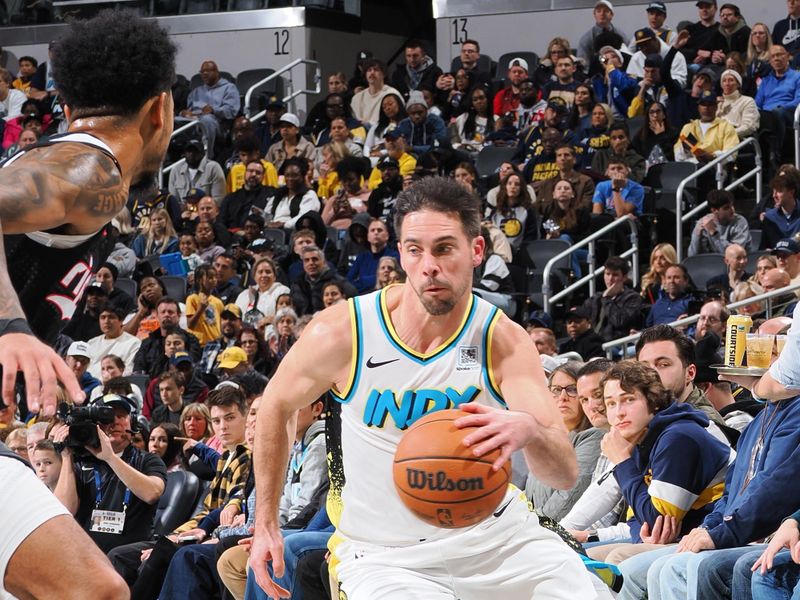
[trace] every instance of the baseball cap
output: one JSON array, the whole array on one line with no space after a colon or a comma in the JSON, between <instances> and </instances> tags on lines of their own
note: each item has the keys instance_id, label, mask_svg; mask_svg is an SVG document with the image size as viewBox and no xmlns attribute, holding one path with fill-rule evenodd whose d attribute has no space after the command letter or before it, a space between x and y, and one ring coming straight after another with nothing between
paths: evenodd
<instances>
[{"instance_id":1,"label":"baseball cap","mask_svg":"<svg viewBox=\"0 0 800 600\"><path fill-rule=\"evenodd\" d=\"M291 113L284 113L280 118L279 123L287 123L297 127L301 126L298 118L295 114Z\"/></svg>"},{"instance_id":2,"label":"baseball cap","mask_svg":"<svg viewBox=\"0 0 800 600\"><path fill-rule=\"evenodd\" d=\"M526 72L529 70L528 63L524 58L519 57L515 57L510 60L508 67L510 69L516 66L523 68Z\"/></svg>"},{"instance_id":3,"label":"baseball cap","mask_svg":"<svg viewBox=\"0 0 800 600\"><path fill-rule=\"evenodd\" d=\"M376 166L380 170L385 168L389 168L393 167L399 169L399 162L395 159L389 156L383 156L378 162Z\"/></svg>"},{"instance_id":4,"label":"baseball cap","mask_svg":"<svg viewBox=\"0 0 800 600\"><path fill-rule=\"evenodd\" d=\"M274 250L274 243L272 239L264 238L258 238L250 242L249 249L255 252L261 252L270 251Z\"/></svg>"},{"instance_id":5,"label":"baseball cap","mask_svg":"<svg viewBox=\"0 0 800 600\"><path fill-rule=\"evenodd\" d=\"M97 406L118 407L124 409L130 414L136 411L136 403L129 397L113 393L108 393L96 399L94 403Z\"/></svg>"},{"instance_id":6,"label":"baseball cap","mask_svg":"<svg viewBox=\"0 0 800 600\"><path fill-rule=\"evenodd\" d=\"M603 5L613 12L614 9L612 3L608 0L599 0L595 3L594 8L596 8L601 5Z\"/></svg>"},{"instance_id":7,"label":"baseball cap","mask_svg":"<svg viewBox=\"0 0 800 600\"><path fill-rule=\"evenodd\" d=\"M245 351L241 348L236 346L232 346L225 349L218 358L218 366L221 368L229 369L237 367L240 364L248 360Z\"/></svg>"},{"instance_id":8,"label":"baseball cap","mask_svg":"<svg viewBox=\"0 0 800 600\"><path fill-rule=\"evenodd\" d=\"M191 139L186 142L184 146L184 150L191 148L194 148L203 151L204 147L201 140L195 139Z\"/></svg>"},{"instance_id":9,"label":"baseball cap","mask_svg":"<svg viewBox=\"0 0 800 600\"><path fill-rule=\"evenodd\" d=\"M384 134L384 139L395 140L396 140L402 137L404 138L404 135L396 129L392 129L394 130L389 131Z\"/></svg>"},{"instance_id":10,"label":"baseball cap","mask_svg":"<svg viewBox=\"0 0 800 600\"><path fill-rule=\"evenodd\" d=\"M283 109L285 106L284 102L280 98L276 96L269 96L265 109Z\"/></svg>"},{"instance_id":11,"label":"baseball cap","mask_svg":"<svg viewBox=\"0 0 800 600\"><path fill-rule=\"evenodd\" d=\"M656 35L654 31L650 27L646 27L635 31L635 37L634 41L637 45L640 43L650 40L655 39Z\"/></svg>"},{"instance_id":12,"label":"baseball cap","mask_svg":"<svg viewBox=\"0 0 800 600\"><path fill-rule=\"evenodd\" d=\"M666 15L667 13L666 6L664 2L651 2L646 6L646 11L657 11L662 13Z\"/></svg>"},{"instance_id":13,"label":"baseball cap","mask_svg":"<svg viewBox=\"0 0 800 600\"><path fill-rule=\"evenodd\" d=\"M568 110L568 106L566 102L563 98L559 97L554 97L549 100L547 104L547 108L554 110L559 113L566 113Z\"/></svg>"},{"instance_id":14,"label":"baseball cap","mask_svg":"<svg viewBox=\"0 0 800 600\"><path fill-rule=\"evenodd\" d=\"M800 244L793 238L783 238L776 243L775 248L771 252L772 255L776 255L781 253L790 254L796 254L800 253Z\"/></svg>"},{"instance_id":15,"label":"baseball cap","mask_svg":"<svg viewBox=\"0 0 800 600\"><path fill-rule=\"evenodd\" d=\"M582 305L571 307L567 313L566 319L567 321L577 319L591 319L591 314L590 310Z\"/></svg>"},{"instance_id":16,"label":"baseball cap","mask_svg":"<svg viewBox=\"0 0 800 600\"><path fill-rule=\"evenodd\" d=\"M80 357L90 358L91 356L88 344L82 341L74 341L69 347L66 354L67 356Z\"/></svg>"},{"instance_id":17,"label":"baseball cap","mask_svg":"<svg viewBox=\"0 0 800 600\"><path fill-rule=\"evenodd\" d=\"M696 6L698 7L702 5L716 5L716 1L714 0L699 0L696 2Z\"/></svg>"},{"instance_id":18,"label":"baseball cap","mask_svg":"<svg viewBox=\"0 0 800 600\"><path fill-rule=\"evenodd\" d=\"M103 288L99 282L95 281L90 285L86 289L86 294L108 296L108 292Z\"/></svg>"},{"instance_id":19,"label":"baseball cap","mask_svg":"<svg viewBox=\"0 0 800 600\"><path fill-rule=\"evenodd\" d=\"M231 316L237 319L241 319L242 315L242 311L240 307L234 303L227 303L221 312L221 317Z\"/></svg>"},{"instance_id":20,"label":"baseball cap","mask_svg":"<svg viewBox=\"0 0 800 600\"><path fill-rule=\"evenodd\" d=\"M171 365L177 366L183 363L193 364L191 357L187 352L183 351L176 351L170 361Z\"/></svg>"},{"instance_id":21,"label":"baseball cap","mask_svg":"<svg viewBox=\"0 0 800 600\"><path fill-rule=\"evenodd\" d=\"M717 105L718 99L715 93L709 90L704 90L697 99L697 105Z\"/></svg>"},{"instance_id":22,"label":"baseball cap","mask_svg":"<svg viewBox=\"0 0 800 600\"><path fill-rule=\"evenodd\" d=\"M204 189L194 187L190 188L186 195L184 196L184 200L190 203L195 203L207 195Z\"/></svg>"},{"instance_id":23,"label":"baseball cap","mask_svg":"<svg viewBox=\"0 0 800 600\"><path fill-rule=\"evenodd\" d=\"M702 69L698 72L698 76L703 75L707 76L712 82L716 82L718 77L717 71L709 67L707 67Z\"/></svg>"},{"instance_id":24,"label":"baseball cap","mask_svg":"<svg viewBox=\"0 0 800 600\"><path fill-rule=\"evenodd\" d=\"M537 310L532 312L529 318L529 325L551 329L552 329L553 325L553 320L551 315L542 310Z\"/></svg>"}]
</instances>

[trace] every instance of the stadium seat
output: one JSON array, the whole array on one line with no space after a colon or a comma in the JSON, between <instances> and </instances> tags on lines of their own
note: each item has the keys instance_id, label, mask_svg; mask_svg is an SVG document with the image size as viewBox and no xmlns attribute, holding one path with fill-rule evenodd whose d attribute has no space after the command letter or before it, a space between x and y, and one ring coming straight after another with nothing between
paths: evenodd
<instances>
[{"instance_id":1,"label":"stadium seat","mask_svg":"<svg viewBox=\"0 0 800 600\"><path fill-rule=\"evenodd\" d=\"M754 252L759 249L761 243L762 235L762 229L750 229L751 238L751 242L750 253Z\"/></svg>"},{"instance_id":2,"label":"stadium seat","mask_svg":"<svg viewBox=\"0 0 800 600\"><path fill-rule=\"evenodd\" d=\"M258 10L264 8L264 0L231 0L228 4L227 11L255 10Z\"/></svg>"},{"instance_id":3,"label":"stadium seat","mask_svg":"<svg viewBox=\"0 0 800 600\"><path fill-rule=\"evenodd\" d=\"M528 74L532 77L539 64L539 58L536 53L528 51L519 51L517 52L509 52L502 55L498 59L494 75L495 79L504 80L507 74L509 62L514 58L522 58L528 62Z\"/></svg>"},{"instance_id":4,"label":"stadium seat","mask_svg":"<svg viewBox=\"0 0 800 600\"><path fill-rule=\"evenodd\" d=\"M479 152L476 159L475 166L478 175L482 180L495 174L503 162L509 161L517 154L517 147L505 147L487 146Z\"/></svg>"},{"instance_id":5,"label":"stadium seat","mask_svg":"<svg viewBox=\"0 0 800 600\"><path fill-rule=\"evenodd\" d=\"M667 162L660 165L660 172L659 181L653 186L659 189L660 193L657 203L657 208L662 208L675 213L676 196L678 188L681 182L696 171L697 166L693 163L687 162ZM689 193L684 195L684 207L694 205L694 196L695 186L693 181L686 189Z\"/></svg>"},{"instance_id":6,"label":"stadium seat","mask_svg":"<svg viewBox=\"0 0 800 600\"><path fill-rule=\"evenodd\" d=\"M685 258L682 264L687 270L690 278L696 289L701 290L705 290L707 281L711 278L726 272L726 268L723 255L716 253L709 253L707 254L700 254Z\"/></svg>"},{"instance_id":7,"label":"stadium seat","mask_svg":"<svg viewBox=\"0 0 800 600\"><path fill-rule=\"evenodd\" d=\"M548 261L552 258L570 247L570 243L564 240L556 239L554 240L534 240L529 242L524 245L524 249L533 265L533 271L541 275ZM570 257L568 255L557 262L555 268L569 271L570 267Z\"/></svg>"},{"instance_id":8,"label":"stadium seat","mask_svg":"<svg viewBox=\"0 0 800 600\"><path fill-rule=\"evenodd\" d=\"M282 96L283 85L283 81L279 76L255 89L250 101L249 111L251 115L256 113L266 108L267 101L270 95ZM274 73L274 69L263 68L261 69L251 69L240 72L236 77L236 84L243 101L249 88L263 79ZM247 10L243 8L234 8L233 10ZM252 0L239 0L243 2L248 2ZM251 1L262 2L262 0L253 0Z\"/></svg>"},{"instance_id":9,"label":"stadium seat","mask_svg":"<svg viewBox=\"0 0 800 600\"><path fill-rule=\"evenodd\" d=\"M114 287L119 290L123 291L133 298L136 299L138 292L138 287L137 282L129 278L118 278L115 283Z\"/></svg>"},{"instance_id":10,"label":"stadium seat","mask_svg":"<svg viewBox=\"0 0 800 600\"><path fill-rule=\"evenodd\" d=\"M188 520L192 516L198 492L201 487L198 477L189 471L180 470L168 473L165 490L159 501L154 522L154 534L164 536L169 534L177 527Z\"/></svg>"},{"instance_id":11,"label":"stadium seat","mask_svg":"<svg viewBox=\"0 0 800 600\"><path fill-rule=\"evenodd\" d=\"M264 238L272 240L276 246L286 246L286 235L283 229L273 228L267 228L263 230L262 234Z\"/></svg>"},{"instance_id":12,"label":"stadium seat","mask_svg":"<svg viewBox=\"0 0 800 600\"><path fill-rule=\"evenodd\" d=\"M131 384L139 388L143 398L145 394L150 381L150 377L145 374L132 374L125 377Z\"/></svg>"},{"instance_id":13,"label":"stadium seat","mask_svg":"<svg viewBox=\"0 0 800 600\"><path fill-rule=\"evenodd\" d=\"M164 275L159 278L166 290L168 296L180 302L184 302L187 295L187 282L186 278L182 276Z\"/></svg>"}]
</instances>

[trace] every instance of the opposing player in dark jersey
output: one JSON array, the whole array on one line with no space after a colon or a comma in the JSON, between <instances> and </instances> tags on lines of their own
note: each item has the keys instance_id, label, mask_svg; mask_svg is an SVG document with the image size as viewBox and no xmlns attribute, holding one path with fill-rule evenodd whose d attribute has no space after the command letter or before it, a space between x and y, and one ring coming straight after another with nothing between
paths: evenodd
<instances>
[{"instance_id":1,"label":"opposing player in dark jersey","mask_svg":"<svg viewBox=\"0 0 800 600\"><path fill-rule=\"evenodd\" d=\"M175 47L165 30L126 11L108 12L86 22L73 22L54 48L53 71L69 125L67 136L29 150L0 168L0 232L5 238L0 250L0 365L3 371L2 398L10 400L18 370L22 372L26 384L28 409L53 413L58 379L76 401L84 399L74 375L56 353L33 333L51 340L103 259L107 223L125 206L131 186L152 181L168 145L173 123L172 85L175 74ZM0 558L0 596L75 599L82 598L125 599L129 591L97 546L76 526L73 518L56 510L53 495L35 481L26 487L9 487L20 491L15 503L0 503ZM24 469L3 456L2 469Z\"/></svg>"}]
</instances>

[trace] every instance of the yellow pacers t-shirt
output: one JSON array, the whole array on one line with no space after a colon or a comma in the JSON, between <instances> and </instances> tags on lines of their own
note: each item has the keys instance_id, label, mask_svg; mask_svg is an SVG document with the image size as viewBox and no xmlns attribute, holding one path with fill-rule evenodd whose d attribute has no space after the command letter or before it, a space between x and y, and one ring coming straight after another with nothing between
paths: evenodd
<instances>
[{"instance_id":1,"label":"yellow pacers t-shirt","mask_svg":"<svg viewBox=\"0 0 800 600\"><path fill-rule=\"evenodd\" d=\"M221 336L220 322L222 309L224 309L224 305L219 298L209 295L208 302L204 316L199 319L194 328L187 329L197 337L201 345L205 345L207 342L215 340ZM189 321L200 309L200 298L199 294L192 294L186 298L186 316Z\"/></svg>"},{"instance_id":2,"label":"yellow pacers t-shirt","mask_svg":"<svg viewBox=\"0 0 800 600\"><path fill-rule=\"evenodd\" d=\"M246 166L240 162L231 167L226 180L226 189L228 194L238 190L243 187L245 178L245 172ZM261 162L264 168L264 175L261 183L266 186L278 187L278 179L277 172L274 166L271 162L261 159Z\"/></svg>"}]
</instances>

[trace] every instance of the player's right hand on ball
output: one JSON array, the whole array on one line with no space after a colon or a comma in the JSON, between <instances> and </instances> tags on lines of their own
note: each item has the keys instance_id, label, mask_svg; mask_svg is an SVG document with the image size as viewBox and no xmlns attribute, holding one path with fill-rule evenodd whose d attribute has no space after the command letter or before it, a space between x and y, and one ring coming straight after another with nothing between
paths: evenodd
<instances>
[{"instance_id":1,"label":"player's right hand on ball","mask_svg":"<svg viewBox=\"0 0 800 600\"><path fill-rule=\"evenodd\" d=\"M14 389L17 372L22 371L26 387L26 398L28 410L33 413L38 413L44 417L50 417L56 413L58 382L62 382L69 397L77 404L83 404L85 395L72 371L55 351L32 335L21 333L9 333L0 337L0 365L3 371L2 384L2 396L4 404L9 405L14 402Z\"/></svg>"},{"instance_id":2,"label":"player's right hand on ball","mask_svg":"<svg viewBox=\"0 0 800 600\"><path fill-rule=\"evenodd\" d=\"M267 562L271 560L273 574L275 578L283 577L285 570L283 555L283 536L277 527L262 527L256 529L250 550L249 566L252 570L261 589L271 598L291 598L291 593L277 584L270 576L267 567Z\"/></svg>"}]
</instances>

